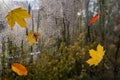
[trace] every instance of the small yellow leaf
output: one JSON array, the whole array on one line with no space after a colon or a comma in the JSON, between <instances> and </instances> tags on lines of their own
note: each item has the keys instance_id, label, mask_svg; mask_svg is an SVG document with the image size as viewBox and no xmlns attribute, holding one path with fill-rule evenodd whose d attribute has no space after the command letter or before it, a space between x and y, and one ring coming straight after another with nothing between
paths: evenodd
<instances>
[{"instance_id":1,"label":"small yellow leaf","mask_svg":"<svg viewBox=\"0 0 120 80\"><path fill-rule=\"evenodd\" d=\"M7 21L11 28L13 28L15 24L16 21L22 28L26 28L27 27L26 20L25 22L24 18L30 18L31 17L29 13L27 12L28 11L22 8L17 8L15 9L10 11L6 17L7 19Z\"/></svg>"},{"instance_id":2,"label":"small yellow leaf","mask_svg":"<svg viewBox=\"0 0 120 80\"><path fill-rule=\"evenodd\" d=\"M28 34L27 38L28 42L32 45L32 44L36 44L37 43L32 32L32 29Z\"/></svg>"},{"instance_id":3,"label":"small yellow leaf","mask_svg":"<svg viewBox=\"0 0 120 80\"><path fill-rule=\"evenodd\" d=\"M91 58L86 61L90 66L95 65L95 66L99 64L103 58L105 51L104 51L102 46L100 45L97 46L97 51L93 50L94 49L89 50L89 55L90 53Z\"/></svg>"},{"instance_id":4,"label":"small yellow leaf","mask_svg":"<svg viewBox=\"0 0 120 80\"><path fill-rule=\"evenodd\" d=\"M18 63L13 63L11 66L13 71L19 75L20 76L26 76L27 74L27 70L22 64Z\"/></svg>"},{"instance_id":5,"label":"small yellow leaf","mask_svg":"<svg viewBox=\"0 0 120 80\"><path fill-rule=\"evenodd\" d=\"M28 41L32 46L32 44L36 44L37 43L37 39L41 36L40 35L39 33L33 33L32 30L28 33L27 39Z\"/></svg>"}]
</instances>

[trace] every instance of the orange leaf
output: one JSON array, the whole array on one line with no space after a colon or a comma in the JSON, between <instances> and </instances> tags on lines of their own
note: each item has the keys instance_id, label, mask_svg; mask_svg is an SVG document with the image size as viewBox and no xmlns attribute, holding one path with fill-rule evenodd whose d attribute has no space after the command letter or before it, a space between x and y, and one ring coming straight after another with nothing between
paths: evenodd
<instances>
[{"instance_id":1,"label":"orange leaf","mask_svg":"<svg viewBox=\"0 0 120 80\"><path fill-rule=\"evenodd\" d=\"M96 21L99 17L99 14L97 14L89 21L89 25L90 25Z\"/></svg>"},{"instance_id":2,"label":"orange leaf","mask_svg":"<svg viewBox=\"0 0 120 80\"><path fill-rule=\"evenodd\" d=\"M11 66L13 71L19 75L19 76L23 76L27 75L27 70L22 64L18 63L13 63Z\"/></svg>"},{"instance_id":3,"label":"orange leaf","mask_svg":"<svg viewBox=\"0 0 120 80\"><path fill-rule=\"evenodd\" d=\"M40 34L38 33L34 33L35 40L36 38L37 40L40 36Z\"/></svg>"}]
</instances>

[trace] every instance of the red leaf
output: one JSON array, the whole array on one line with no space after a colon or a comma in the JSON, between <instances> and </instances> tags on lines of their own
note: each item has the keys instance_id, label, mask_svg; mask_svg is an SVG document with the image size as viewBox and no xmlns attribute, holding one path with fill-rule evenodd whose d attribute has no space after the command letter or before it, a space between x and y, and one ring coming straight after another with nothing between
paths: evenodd
<instances>
[{"instance_id":1,"label":"red leaf","mask_svg":"<svg viewBox=\"0 0 120 80\"><path fill-rule=\"evenodd\" d=\"M99 14L97 14L89 21L89 25L90 25L96 21L99 17Z\"/></svg>"}]
</instances>

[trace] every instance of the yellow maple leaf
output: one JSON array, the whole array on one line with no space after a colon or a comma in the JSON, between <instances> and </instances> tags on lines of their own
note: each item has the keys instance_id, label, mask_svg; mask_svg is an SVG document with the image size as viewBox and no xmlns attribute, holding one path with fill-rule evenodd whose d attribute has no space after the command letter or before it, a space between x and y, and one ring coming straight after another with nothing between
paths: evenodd
<instances>
[{"instance_id":1,"label":"yellow maple leaf","mask_svg":"<svg viewBox=\"0 0 120 80\"><path fill-rule=\"evenodd\" d=\"M36 44L37 42L35 39L34 35L33 34L32 30L28 33L27 38L28 42L32 45L32 44Z\"/></svg>"},{"instance_id":2,"label":"yellow maple leaf","mask_svg":"<svg viewBox=\"0 0 120 80\"><path fill-rule=\"evenodd\" d=\"M15 9L10 11L5 18L7 18L7 21L11 28L13 28L16 22L23 28L26 28L27 27L26 20L25 22L24 18L30 18L31 17L29 13L28 14L27 10L24 9L20 7L21 8L17 8Z\"/></svg>"},{"instance_id":3,"label":"yellow maple leaf","mask_svg":"<svg viewBox=\"0 0 120 80\"><path fill-rule=\"evenodd\" d=\"M11 66L12 70L20 76L26 76L27 75L27 71L26 66L25 68L22 64L18 63L13 63Z\"/></svg>"},{"instance_id":4,"label":"yellow maple leaf","mask_svg":"<svg viewBox=\"0 0 120 80\"><path fill-rule=\"evenodd\" d=\"M38 37L39 39L40 34L38 33L33 33L32 30L28 33L27 38L28 42L32 45L32 44L36 44L37 42Z\"/></svg>"},{"instance_id":5,"label":"yellow maple leaf","mask_svg":"<svg viewBox=\"0 0 120 80\"><path fill-rule=\"evenodd\" d=\"M88 51L90 52L89 53L91 57L91 58L86 61L90 66L95 65L96 66L100 63L103 58L105 52L102 46L100 44L97 46L97 50L96 51L92 49Z\"/></svg>"}]
</instances>

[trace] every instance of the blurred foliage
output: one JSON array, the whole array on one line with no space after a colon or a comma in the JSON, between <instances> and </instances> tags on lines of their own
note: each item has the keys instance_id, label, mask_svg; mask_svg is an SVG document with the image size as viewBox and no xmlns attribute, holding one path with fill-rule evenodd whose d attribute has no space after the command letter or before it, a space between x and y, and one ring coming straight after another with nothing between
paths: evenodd
<instances>
[{"instance_id":1,"label":"blurred foliage","mask_svg":"<svg viewBox=\"0 0 120 80\"><path fill-rule=\"evenodd\" d=\"M9 66L7 65L6 64L7 68L2 70L6 70L6 74L5 78L10 80L14 79L15 80L25 80L23 79L31 80L35 79L36 80L40 80L38 79L45 80L77 80L75 79L81 80L83 78L85 71L86 73L85 64L84 66L85 62L84 63L85 59L85 55L88 51L89 47L86 45L82 44L83 42L82 37L83 39L84 33L82 33L78 38L77 42L76 42L72 45L66 46L65 42L61 42L61 43L58 50L55 54L51 54L47 52L50 52L48 51L44 48L46 50L42 50L40 56L39 55L39 59L36 60L38 61L31 60L33 61L28 63L24 62L21 62L21 63L25 65L28 70L28 75L26 76L22 76L24 77L19 76L11 70L11 67L7 67ZM9 49L11 49L8 51L12 51L13 48L12 47L16 48L18 47L14 47L13 44L12 44ZM16 62L20 62L20 61L13 60L16 58L12 55L10 56L14 57L12 62L10 63ZM15 55L17 53L15 52L10 52ZM21 56L17 57L21 60L22 58ZM22 53L21 55L23 55Z\"/></svg>"},{"instance_id":2,"label":"blurred foliage","mask_svg":"<svg viewBox=\"0 0 120 80\"><path fill-rule=\"evenodd\" d=\"M84 39L85 33L80 33L77 40L74 44L68 45L67 46L65 42L61 42L57 52L52 51L46 47L45 46L43 50L42 48L39 58L36 61L34 60L32 55L28 62L27 63L25 59L21 61L21 59L24 59L21 56L26 56L23 54L16 59L20 60L20 61L16 61L15 58L13 55L10 55L14 57L12 62L11 63L15 62L19 62L24 65L27 69L28 71L28 75L26 76L19 76L15 73L12 71L10 66L6 65L6 68L4 69L6 73L6 76L4 76L5 79L10 80L14 79L15 80L26 80L24 79L31 80L83 80L94 79L98 78L98 80L102 77L98 77L102 74L103 71L100 70L104 69L103 61L98 67L91 66L93 67L89 67L89 66L85 61L89 58L88 53L88 52L91 48L95 49L96 48L98 43L97 42L89 43L86 44ZM8 51L11 51L13 49L17 48L17 45L16 48L13 44L9 47L13 47L15 48L8 48L11 49ZM16 55L16 52L12 52L12 54ZM54 54L48 53L50 52L54 52ZM103 66L101 69L100 66ZM7 64L9 62L8 60ZM92 78L89 77L93 76L92 77ZM108 67L106 64L105 65ZM28 52L27 50L26 52Z\"/></svg>"}]
</instances>

